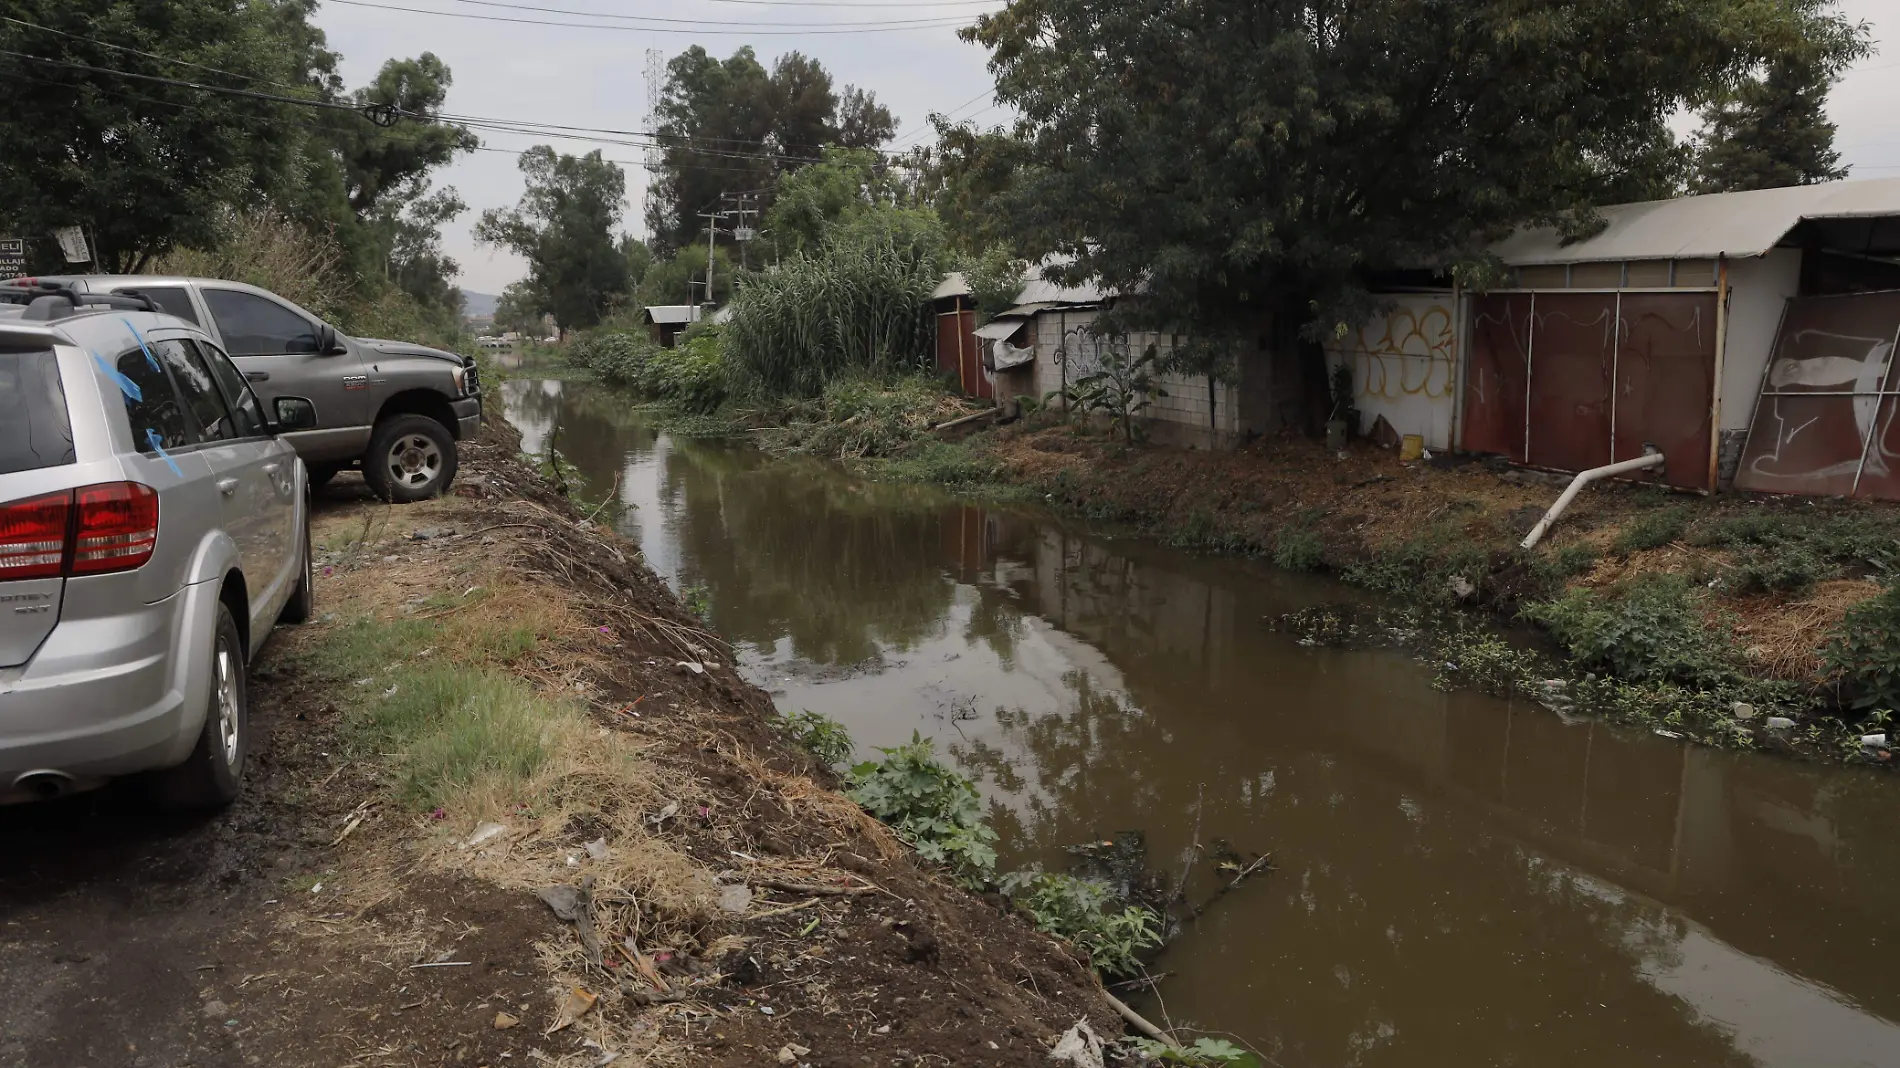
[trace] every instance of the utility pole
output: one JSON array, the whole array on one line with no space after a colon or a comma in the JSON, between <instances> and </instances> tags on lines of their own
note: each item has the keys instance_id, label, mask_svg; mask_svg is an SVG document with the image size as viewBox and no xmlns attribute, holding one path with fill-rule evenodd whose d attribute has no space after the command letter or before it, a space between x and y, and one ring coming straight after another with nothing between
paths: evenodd
<instances>
[{"instance_id":1,"label":"utility pole","mask_svg":"<svg viewBox=\"0 0 1900 1068\"><path fill-rule=\"evenodd\" d=\"M708 237L708 261L706 270L705 293L705 303L713 303L713 293L715 237L718 230L717 221L725 217L725 212L706 212L698 215L707 221Z\"/></svg>"}]
</instances>

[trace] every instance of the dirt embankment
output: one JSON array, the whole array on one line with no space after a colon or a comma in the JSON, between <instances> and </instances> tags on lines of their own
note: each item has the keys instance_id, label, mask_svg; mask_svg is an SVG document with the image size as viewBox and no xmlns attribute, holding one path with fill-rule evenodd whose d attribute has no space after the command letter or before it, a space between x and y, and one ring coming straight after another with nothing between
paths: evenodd
<instances>
[{"instance_id":1,"label":"dirt embankment","mask_svg":"<svg viewBox=\"0 0 1900 1068\"><path fill-rule=\"evenodd\" d=\"M1083 1017L1104 1034L1120 1029L1088 966L993 902L955 888L837 791L829 773L776 735L769 698L736 676L730 656L644 567L633 548L584 523L516 460L511 432L468 443L455 497L390 509L341 479L318 507L318 622L280 631L257 666L252 692L258 741L252 780L234 810L207 821L155 823L119 791L0 820L0 845L20 862L0 875L0 1061L11 1063L354 1065L1045 1065L1053 1039Z\"/></svg>"},{"instance_id":2,"label":"dirt embankment","mask_svg":"<svg viewBox=\"0 0 1900 1068\"><path fill-rule=\"evenodd\" d=\"M1746 671L1766 680L1806 686L1822 683L1820 653L1850 608L1879 593L1900 527L1900 509L1879 503L1735 495L1695 496L1635 483L1598 484L1582 494L1536 551L1525 554L1516 545L1560 493L1567 478L1448 457L1402 464L1394 452L1357 441L1341 456L1304 437L1268 437L1227 452L1119 444L1108 437L1046 422L1021 423L979 435L958 448L966 458L942 464L953 482L975 465L1072 513L1127 523L1184 547L1263 554L1285 567L1331 570L1353 583L1417 600L1459 603L1515 615L1522 607L1576 590L1616 592L1665 576L1694 591L1710 625L1732 633Z\"/></svg>"}]
</instances>

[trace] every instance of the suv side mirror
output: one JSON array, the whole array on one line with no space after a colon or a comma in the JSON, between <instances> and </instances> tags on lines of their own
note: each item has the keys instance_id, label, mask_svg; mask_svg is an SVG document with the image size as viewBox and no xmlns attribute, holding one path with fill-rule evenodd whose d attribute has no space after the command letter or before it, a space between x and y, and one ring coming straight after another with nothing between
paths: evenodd
<instances>
[{"instance_id":1,"label":"suv side mirror","mask_svg":"<svg viewBox=\"0 0 1900 1068\"><path fill-rule=\"evenodd\" d=\"M336 330L328 324L319 322L316 328L318 348L318 354L325 356L342 354L348 351L347 347L343 345Z\"/></svg>"},{"instance_id":2,"label":"suv side mirror","mask_svg":"<svg viewBox=\"0 0 1900 1068\"><path fill-rule=\"evenodd\" d=\"M306 398L285 396L276 398L274 402L275 420L274 432L281 433L314 430L318 425L317 411L312 401Z\"/></svg>"}]
</instances>

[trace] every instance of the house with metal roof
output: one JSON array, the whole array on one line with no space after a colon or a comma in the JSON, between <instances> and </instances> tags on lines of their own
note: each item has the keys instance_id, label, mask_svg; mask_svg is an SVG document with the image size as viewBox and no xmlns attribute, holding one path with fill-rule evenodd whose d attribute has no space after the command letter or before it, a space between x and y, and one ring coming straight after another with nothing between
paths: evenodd
<instances>
[{"instance_id":1,"label":"house with metal roof","mask_svg":"<svg viewBox=\"0 0 1900 1068\"><path fill-rule=\"evenodd\" d=\"M1670 486L1706 491L1729 485L1746 490L1900 499L1900 434L1893 425L1900 384L1893 351L1900 342L1900 178L1698 196L1602 208L1603 230L1569 243L1553 228L1526 228L1494 246L1508 277L1483 293L1423 289L1385 294L1384 310L1330 347L1331 360L1351 366L1357 406L1366 422L1382 416L1401 435L1418 434L1429 447L1498 454L1520 464L1560 471L1585 470L1660 450L1666 458L1659 477Z\"/></svg>"}]
</instances>

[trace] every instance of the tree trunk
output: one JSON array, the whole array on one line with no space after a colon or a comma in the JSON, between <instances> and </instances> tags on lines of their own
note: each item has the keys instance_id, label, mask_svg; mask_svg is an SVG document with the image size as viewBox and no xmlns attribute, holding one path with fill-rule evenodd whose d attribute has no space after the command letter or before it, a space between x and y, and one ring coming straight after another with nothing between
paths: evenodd
<instances>
[{"instance_id":1,"label":"tree trunk","mask_svg":"<svg viewBox=\"0 0 1900 1068\"><path fill-rule=\"evenodd\" d=\"M1311 315L1311 297L1304 293L1295 292L1284 295L1276 306L1273 326L1276 405L1287 425L1315 437L1323 434L1330 406L1323 346L1301 334Z\"/></svg>"}]
</instances>

